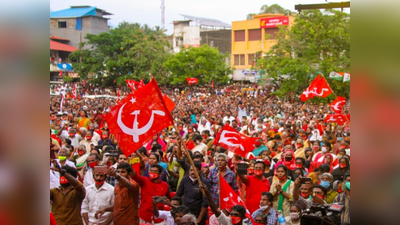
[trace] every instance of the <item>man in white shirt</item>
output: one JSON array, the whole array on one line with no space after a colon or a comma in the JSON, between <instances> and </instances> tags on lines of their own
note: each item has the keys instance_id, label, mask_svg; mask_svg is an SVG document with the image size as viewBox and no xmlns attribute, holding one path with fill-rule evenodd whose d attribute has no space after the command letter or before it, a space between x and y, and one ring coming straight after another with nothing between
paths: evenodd
<instances>
[{"instance_id":1,"label":"man in white shirt","mask_svg":"<svg viewBox=\"0 0 400 225\"><path fill-rule=\"evenodd\" d=\"M202 144L203 138L201 135L194 135L193 140L193 142L195 146L192 150L193 154L196 152L200 152L202 155L206 155L207 151L207 144L206 146L203 142Z\"/></svg>"},{"instance_id":2,"label":"man in white shirt","mask_svg":"<svg viewBox=\"0 0 400 225\"><path fill-rule=\"evenodd\" d=\"M98 145L98 141L102 140L101 139L100 135L96 132L94 130L95 128L94 123L90 123L92 124L89 124L89 130L91 131L92 135L91 141L94 143L96 144L94 145Z\"/></svg>"},{"instance_id":3,"label":"man in white shirt","mask_svg":"<svg viewBox=\"0 0 400 225\"><path fill-rule=\"evenodd\" d=\"M86 133L85 139L84 139L78 144L83 145L85 145L87 151L90 151L91 149L91 144L94 144L92 145L97 146L97 142L96 144L93 140L92 142L92 133L89 129Z\"/></svg>"},{"instance_id":4,"label":"man in white shirt","mask_svg":"<svg viewBox=\"0 0 400 225\"><path fill-rule=\"evenodd\" d=\"M84 180L83 184L85 188L95 183L95 180L93 178L93 168L98 165L99 165L100 160L98 155L95 153L90 153L88 157L87 156L87 161L88 169L85 174L84 176Z\"/></svg>"},{"instance_id":5,"label":"man in white shirt","mask_svg":"<svg viewBox=\"0 0 400 225\"><path fill-rule=\"evenodd\" d=\"M200 133L205 130L209 130L210 132L211 128L211 123L209 122L203 117L204 118L201 118L198 125L198 129L197 129Z\"/></svg>"},{"instance_id":6,"label":"man in white shirt","mask_svg":"<svg viewBox=\"0 0 400 225\"><path fill-rule=\"evenodd\" d=\"M238 108L238 117L241 118L244 116L248 116L247 115L246 107L240 102Z\"/></svg>"},{"instance_id":7,"label":"man in white shirt","mask_svg":"<svg viewBox=\"0 0 400 225\"><path fill-rule=\"evenodd\" d=\"M81 213L85 222L85 224L89 225L102 224L109 224L112 220L112 212L106 212L97 218L95 217L95 213L100 209L108 207L114 205L114 187L109 184L105 182L106 176L105 172L94 171L93 177L94 183L86 187L86 195L82 203L81 209Z\"/></svg>"},{"instance_id":8,"label":"man in white shirt","mask_svg":"<svg viewBox=\"0 0 400 225\"><path fill-rule=\"evenodd\" d=\"M183 205L182 206L182 202L181 198L177 197L178 196L172 198L170 202L169 199L164 196L163 198L163 202L164 204L169 206L171 211L159 210L158 211L156 199L153 196L153 212L154 216L158 219L159 218L164 220L165 224L166 225L173 225L176 223L178 225L182 224L181 223L181 219L184 215L189 213L190 211L188 207Z\"/></svg>"},{"instance_id":9,"label":"man in white shirt","mask_svg":"<svg viewBox=\"0 0 400 225\"><path fill-rule=\"evenodd\" d=\"M225 117L223 119L223 124L227 123L225 122L229 120L230 121L235 120L235 117L231 116L231 112L229 111L225 112L227 113Z\"/></svg>"}]
</instances>

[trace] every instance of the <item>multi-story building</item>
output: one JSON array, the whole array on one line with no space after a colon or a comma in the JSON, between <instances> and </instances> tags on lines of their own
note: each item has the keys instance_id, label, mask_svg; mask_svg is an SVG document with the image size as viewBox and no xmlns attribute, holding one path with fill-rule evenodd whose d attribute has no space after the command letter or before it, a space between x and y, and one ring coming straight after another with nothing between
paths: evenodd
<instances>
[{"instance_id":1,"label":"multi-story building","mask_svg":"<svg viewBox=\"0 0 400 225\"><path fill-rule=\"evenodd\" d=\"M209 46L218 48L220 52L224 53L226 52L230 53L231 47L231 34L230 25L215 19L197 17L186 15L182 15L184 18L184 20L177 21L173 21L174 27L174 32L171 39L172 44L174 52L179 52L182 47L186 47L190 46L194 47L198 47L204 44L208 44Z\"/></svg>"},{"instance_id":2,"label":"multi-story building","mask_svg":"<svg viewBox=\"0 0 400 225\"><path fill-rule=\"evenodd\" d=\"M77 50L74 46L69 45L70 40L63 38L54 36L50 36L50 81L62 81L62 76L67 75L73 77L77 76L77 74L73 73L71 64L68 59L69 54Z\"/></svg>"},{"instance_id":3,"label":"multi-story building","mask_svg":"<svg viewBox=\"0 0 400 225\"><path fill-rule=\"evenodd\" d=\"M106 16L112 15L112 14L101 9L95 7L89 6L72 6L68 9L50 12L50 35L64 38L70 40L70 45L74 46L75 48L79 48L79 44L83 41L85 41L86 34L98 34L103 32L107 32L111 29L108 23L109 18L105 17Z\"/></svg>"},{"instance_id":4,"label":"multi-story building","mask_svg":"<svg viewBox=\"0 0 400 225\"><path fill-rule=\"evenodd\" d=\"M256 66L256 60L261 57L262 57L265 52L269 51L272 46L276 44L278 40L277 37L279 30L279 26L291 26L293 23L295 18L292 16L284 16L284 14L262 14L258 15L254 15L253 19L240 21L232 21L232 38L231 67L235 68L233 74L233 80L249 80L252 82L256 82L256 77L260 75L258 71L255 70Z\"/></svg>"}]
</instances>

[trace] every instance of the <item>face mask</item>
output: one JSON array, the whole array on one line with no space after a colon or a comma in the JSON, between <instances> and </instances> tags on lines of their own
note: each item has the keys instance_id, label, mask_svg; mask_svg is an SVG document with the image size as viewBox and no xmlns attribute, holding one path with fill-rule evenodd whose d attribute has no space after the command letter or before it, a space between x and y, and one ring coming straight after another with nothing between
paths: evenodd
<instances>
[{"instance_id":1,"label":"face mask","mask_svg":"<svg viewBox=\"0 0 400 225\"><path fill-rule=\"evenodd\" d=\"M347 164L345 163L340 163L339 166L341 168L346 168L347 166Z\"/></svg>"},{"instance_id":2,"label":"face mask","mask_svg":"<svg viewBox=\"0 0 400 225\"><path fill-rule=\"evenodd\" d=\"M291 161L293 157L291 156L287 156L289 157L285 157L285 161Z\"/></svg>"},{"instance_id":3,"label":"face mask","mask_svg":"<svg viewBox=\"0 0 400 225\"><path fill-rule=\"evenodd\" d=\"M257 128L258 133L259 132L262 132L262 128Z\"/></svg>"},{"instance_id":4,"label":"face mask","mask_svg":"<svg viewBox=\"0 0 400 225\"><path fill-rule=\"evenodd\" d=\"M106 165L107 167L111 167L112 163L111 162L107 162Z\"/></svg>"},{"instance_id":5,"label":"face mask","mask_svg":"<svg viewBox=\"0 0 400 225\"><path fill-rule=\"evenodd\" d=\"M67 156L58 156L59 160L62 161L66 160L67 158Z\"/></svg>"},{"instance_id":6,"label":"face mask","mask_svg":"<svg viewBox=\"0 0 400 225\"><path fill-rule=\"evenodd\" d=\"M327 148L325 147L323 147L321 148L322 152L327 152Z\"/></svg>"},{"instance_id":7,"label":"face mask","mask_svg":"<svg viewBox=\"0 0 400 225\"><path fill-rule=\"evenodd\" d=\"M156 179L160 176L159 175L158 173L154 173L150 172L149 175L150 179Z\"/></svg>"},{"instance_id":8,"label":"face mask","mask_svg":"<svg viewBox=\"0 0 400 225\"><path fill-rule=\"evenodd\" d=\"M207 139L207 136L206 135L202 135L203 139Z\"/></svg>"},{"instance_id":9,"label":"face mask","mask_svg":"<svg viewBox=\"0 0 400 225\"><path fill-rule=\"evenodd\" d=\"M345 184L346 188L350 191L350 182L346 182Z\"/></svg>"},{"instance_id":10,"label":"face mask","mask_svg":"<svg viewBox=\"0 0 400 225\"><path fill-rule=\"evenodd\" d=\"M309 198L309 194L307 193L300 193L301 196L306 199Z\"/></svg>"},{"instance_id":11,"label":"face mask","mask_svg":"<svg viewBox=\"0 0 400 225\"><path fill-rule=\"evenodd\" d=\"M98 128L98 124L94 124L94 127L97 128Z\"/></svg>"},{"instance_id":12,"label":"face mask","mask_svg":"<svg viewBox=\"0 0 400 225\"><path fill-rule=\"evenodd\" d=\"M319 147L318 146L314 146L313 149L314 151L318 151L319 149Z\"/></svg>"},{"instance_id":13,"label":"face mask","mask_svg":"<svg viewBox=\"0 0 400 225\"><path fill-rule=\"evenodd\" d=\"M320 197L318 198L324 199L324 196L319 194L315 194L315 196ZM313 200L314 202L314 199Z\"/></svg>"},{"instance_id":14,"label":"face mask","mask_svg":"<svg viewBox=\"0 0 400 225\"><path fill-rule=\"evenodd\" d=\"M297 148L301 148L302 146L302 144L297 144L297 146L296 144Z\"/></svg>"},{"instance_id":15,"label":"face mask","mask_svg":"<svg viewBox=\"0 0 400 225\"><path fill-rule=\"evenodd\" d=\"M67 179L63 176L61 176L60 178L60 182L59 180L60 184L68 184L69 183Z\"/></svg>"},{"instance_id":16,"label":"face mask","mask_svg":"<svg viewBox=\"0 0 400 225\"><path fill-rule=\"evenodd\" d=\"M274 132L278 132L278 129L273 129Z\"/></svg>"},{"instance_id":17,"label":"face mask","mask_svg":"<svg viewBox=\"0 0 400 225\"><path fill-rule=\"evenodd\" d=\"M91 140L92 138L92 136L86 136L87 141L88 140Z\"/></svg>"},{"instance_id":18,"label":"face mask","mask_svg":"<svg viewBox=\"0 0 400 225\"><path fill-rule=\"evenodd\" d=\"M103 185L105 181L105 180L100 181L96 180L94 180L95 184L99 185Z\"/></svg>"},{"instance_id":19,"label":"face mask","mask_svg":"<svg viewBox=\"0 0 400 225\"><path fill-rule=\"evenodd\" d=\"M341 189L337 189L337 191L338 193L342 193L344 191Z\"/></svg>"},{"instance_id":20,"label":"face mask","mask_svg":"<svg viewBox=\"0 0 400 225\"><path fill-rule=\"evenodd\" d=\"M307 138L307 136L302 137L303 140L306 140Z\"/></svg>"},{"instance_id":21,"label":"face mask","mask_svg":"<svg viewBox=\"0 0 400 225\"><path fill-rule=\"evenodd\" d=\"M277 150L280 151L282 150L282 147L278 147Z\"/></svg>"},{"instance_id":22,"label":"face mask","mask_svg":"<svg viewBox=\"0 0 400 225\"><path fill-rule=\"evenodd\" d=\"M84 152L83 150L78 150L78 155L81 156L85 153Z\"/></svg>"},{"instance_id":23,"label":"face mask","mask_svg":"<svg viewBox=\"0 0 400 225\"><path fill-rule=\"evenodd\" d=\"M292 220L296 220L299 219L300 216L299 213L290 213L290 216Z\"/></svg>"},{"instance_id":24,"label":"face mask","mask_svg":"<svg viewBox=\"0 0 400 225\"><path fill-rule=\"evenodd\" d=\"M178 127L178 130L181 131L183 130L183 127L179 126L181 127Z\"/></svg>"},{"instance_id":25,"label":"face mask","mask_svg":"<svg viewBox=\"0 0 400 225\"><path fill-rule=\"evenodd\" d=\"M95 168L93 167L97 166L97 162L93 162L88 164L89 168Z\"/></svg>"},{"instance_id":26,"label":"face mask","mask_svg":"<svg viewBox=\"0 0 400 225\"><path fill-rule=\"evenodd\" d=\"M263 211L267 209L268 209L269 206L268 205L264 206L260 206L262 205L259 206L261 211Z\"/></svg>"},{"instance_id":27,"label":"face mask","mask_svg":"<svg viewBox=\"0 0 400 225\"><path fill-rule=\"evenodd\" d=\"M267 168L268 167L270 166L270 161L266 160L264 160L264 162Z\"/></svg>"},{"instance_id":28,"label":"face mask","mask_svg":"<svg viewBox=\"0 0 400 225\"><path fill-rule=\"evenodd\" d=\"M281 178L278 177L279 181L280 179L281 181L286 179L286 176L284 176Z\"/></svg>"},{"instance_id":29,"label":"face mask","mask_svg":"<svg viewBox=\"0 0 400 225\"><path fill-rule=\"evenodd\" d=\"M328 188L330 185L331 184L327 181L321 181L321 184L319 184L323 187Z\"/></svg>"},{"instance_id":30,"label":"face mask","mask_svg":"<svg viewBox=\"0 0 400 225\"><path fill-rule=\"evenodd\" d=\"M346 149L346 146L345 145L341 145L340 148L341 149Z\"/></svg>"},{"instance_id":31,"label":"face mask","mask_svg":"<svg viewBox=\"0 0 400 225\"><path fill-rule=\"evenodd\" d=\"M203 126L204 125L206 124L206 121L203 121L201 122Z\"/></svg>"},{"instance_id":32,"label":"face mask","mask_svg":"<svg viewBox=\"0 0 400 225\"><path fill-rule=\"evenodd\" d=\"M108 135L102 135L102 139L107 139Z\"/></svg>"},{"instance_id":33,"label":"face mask","mask_svg":"<svg viewBox=\"0 0 400 225\"><path fill-rule=\"evenodd\" d=\"M264 171L262 170L254 170L254 174L258 176L263 174Z\"/></svg>"},{"instance_id":34,"label":"face mask","mask_svg":"<svg viewBox=\"0 0 400 225\"><path fill-rule=\"evenodd\" d=\"M74 136L75 138L75 134L73 133L69 133L69 136L73 138Z\"/></svg>"},{"instance_id":35,"label":"face mask","mask_svg":"<svg viewBox=\"0 0 400 225\"><path fill-rule=\"evenodd\" d=\"M191 129L188 130L189 134L190 133L194 131Z\"/></svg>"},{"instance_id":36,"label":"face mask","mask_svg":"<svg viewBox=\"0 0 400 225\"><path fill-rule=\"evenodd\" d=\"M239 224L241 221L241 217L234 217L232 216L230 217L232 221L232 224Z\"/></svg>"},{"instance_id":37,"label":"face mask","mask_svg":"<svg viewBox=\"0 0 400 225\"><path fill-rule=\"evenodd\" d=\"M247 169L247 171L248 175L252 175L254 172L254 170L252 169Z\"/></svg>"},{"instance_id":38,"label":"face mask","mask_svg":"<svg viewBox=\"0 0 400 225\"><path fill-rule=\"evenodd\" d=\"M301 164L296 164L296 168L303 168L303 165Z\"/></svg>"}]
</instances>

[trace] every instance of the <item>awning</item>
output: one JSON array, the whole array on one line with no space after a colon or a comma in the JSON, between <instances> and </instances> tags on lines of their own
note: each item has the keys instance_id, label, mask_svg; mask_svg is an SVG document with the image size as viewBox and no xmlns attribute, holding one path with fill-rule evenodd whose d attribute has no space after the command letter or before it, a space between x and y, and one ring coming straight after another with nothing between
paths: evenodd
<instances>
[{"instance_id":1,"label":"awning","mask_svg":"<svg viewBox=\"0 0 400 225\"><path fill-rule=\"evenodd\" d=\"M78 50L78 49L72 46L58 42L51 40L50 41L50 50L62 51L69 52L73 52L77 50Z\"/></svg>"}]
</instances>

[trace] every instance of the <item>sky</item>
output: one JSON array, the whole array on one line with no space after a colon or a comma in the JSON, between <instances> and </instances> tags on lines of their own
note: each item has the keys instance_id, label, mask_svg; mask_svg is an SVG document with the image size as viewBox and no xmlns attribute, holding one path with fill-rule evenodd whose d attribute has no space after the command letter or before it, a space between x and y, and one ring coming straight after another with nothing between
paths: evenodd
<instances>
[{"instance_id":1,"label":"sky","mask_svg":"<svg viewBox=\"0 0 400 225\"><path fill-rule=\"evenodd\" d=\"M176 20L184 20L180 14L216 19L229 24L233 21L238 21L246 19L247 14L252 13L258 13L262 5L267 4L267 5L278 4L287 9L295 11L294 6L298 4L306 4L325 3L325 0L283 0L279 1L273 0L249 0L245 1L241 0L203 0L199 1L189 0L165 0L165 26L167 30L166 34L172 34L173 28L172 22ZM50 0L50 10L55 11L69 8L70 6L83 5L88 5L97 7L111 13L109 24L116 27L120 22L125 21L132 23L146 24L151 27L161 26L161 0ZM328 2L342 2L339 0L331 0ZM344 9L349 13L351 9Z\"/></svg>"}]
</instances>

